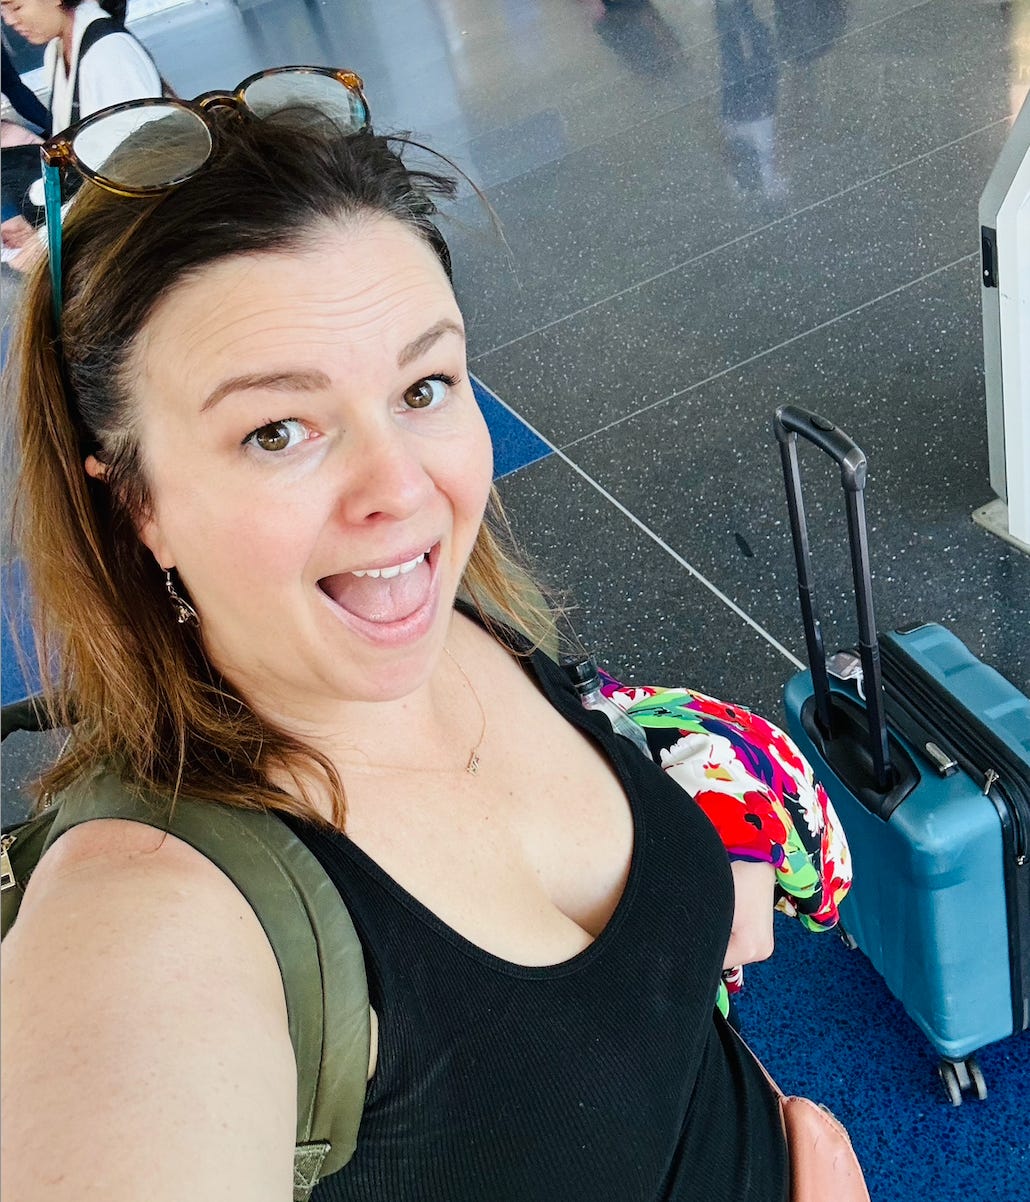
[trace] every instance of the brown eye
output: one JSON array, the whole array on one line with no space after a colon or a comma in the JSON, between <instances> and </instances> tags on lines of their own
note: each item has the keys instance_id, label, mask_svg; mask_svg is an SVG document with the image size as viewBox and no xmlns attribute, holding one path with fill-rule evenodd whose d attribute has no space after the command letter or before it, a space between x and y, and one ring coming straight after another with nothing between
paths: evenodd
<instances>
[{"instance_id":1,"label":"brown eye","mask_svg":"<svg viewBox=\"0 0 1030 1202\"><path fill-rule=\"evenodd\" d=\"M449 381L439 377L430 377L418 381L404 392L403 397L405 404L412 409L425 409L442 400L446 392L446 388Z\"/></svg>"},{"instance_id":2,"label":"brown eye","mask_svg":"<svg viewBox=\"0 0 1030 1202\"><path fill-rule=\"evenodd\" d=\"M270 423L252 432L244 441L254 445L264 452L280 452L286 450L304 440L306 433L303 424L293 418L281 421Z\"/></svg>"}]
</instances>

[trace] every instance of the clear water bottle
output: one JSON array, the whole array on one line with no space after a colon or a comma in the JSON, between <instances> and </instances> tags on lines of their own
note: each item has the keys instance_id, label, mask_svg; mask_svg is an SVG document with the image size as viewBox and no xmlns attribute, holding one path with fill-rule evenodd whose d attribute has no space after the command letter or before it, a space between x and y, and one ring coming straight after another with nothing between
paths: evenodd
<instances>
[{"instance_id":1,"label":"clear water bottle","mask_svg":"<svg viewBox=\"0 0 1030 1202\"><path fill-rule=\"evenodd\" d=\"M595 661L590 655L563 661L563 666L573 683L585 708L602 712L608 719L615 733L630 739L645 756L652 758L644 732L617 704L602 693L600 675Z\"/></svg>"}]
</instances>

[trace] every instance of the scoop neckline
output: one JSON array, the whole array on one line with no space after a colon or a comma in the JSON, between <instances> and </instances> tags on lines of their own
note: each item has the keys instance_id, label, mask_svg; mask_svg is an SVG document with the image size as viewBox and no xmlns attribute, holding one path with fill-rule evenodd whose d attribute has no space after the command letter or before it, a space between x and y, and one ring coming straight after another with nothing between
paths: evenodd
<instances>
[{"instance_id":1,"label":"scoop neckline","mask_svg":"<svg viewBox=\"0 0 1030 1202\"><path fill-rule=\"evenodd\" d=\"M562 691L540 660L541 655L556 673L561 670L542 651L534 651L530 656L517 656L526 669L531 669L539 685L560 716L570 721L587 737L598 743L615 771L630 811L633 841L629 870L622 892L608 921L590 944L565 960L543 965L528 965L507 959L487 950L452 927L396 880L344 832L336 832L348 854L358 866L394 896L406 909L469 957L505 975L527 979L559 978L584 969L602 954L624 924L637 890L645 844L645 823L636 789L625 756L641 753L617 737L601 714L593 714L566 697L562 703Z\"/></svg>"}]
</instances>

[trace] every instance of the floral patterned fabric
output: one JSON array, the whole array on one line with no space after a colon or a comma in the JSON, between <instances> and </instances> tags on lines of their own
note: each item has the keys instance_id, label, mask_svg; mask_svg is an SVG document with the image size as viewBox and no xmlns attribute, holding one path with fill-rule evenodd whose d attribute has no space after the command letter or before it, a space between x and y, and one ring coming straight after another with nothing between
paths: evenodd
<instances>
[{"instance_id":1,"label":"floral patterned fabric","mask_svg":"<svg viewBox=\"0 0 1030 1202\"><path fill-rule=\"evenodd\" d=\"M831 929L838 922L838 907L851 885L851 862L848 847L830 800L796 745L781 729L743 707L722 702L692 690L625 686L602 672L602 691L644 730L654 760L693 796L720 834L731 859L771 863L776 871L776 909L800 920L809 931ZM724 985L731 993L739 990L743 979L740 968L724 973ZM725 1011L729 1003L720 989L719 1007Z\"/></svg>"}]
</instances>

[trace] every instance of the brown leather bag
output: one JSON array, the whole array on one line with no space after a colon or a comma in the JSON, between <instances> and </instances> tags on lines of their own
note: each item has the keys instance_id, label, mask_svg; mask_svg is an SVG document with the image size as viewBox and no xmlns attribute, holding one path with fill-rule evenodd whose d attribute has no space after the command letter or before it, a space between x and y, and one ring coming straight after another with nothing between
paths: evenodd
<instances>
[{"instance_id":1,"label":"brown leather bag","mask_svg":"<svg viewBox=\"0 0 1030 1202\"><path fill-rule=\"evenodd\" d=\"M870 1197L861 1168L846 1129L827 1108L805 1097L784 1095L745 1041L740 1042L754 1058L778 1099L789 1153L791 1185L789 1202L870 1202Z\"/></svg>"}]
</instances>

